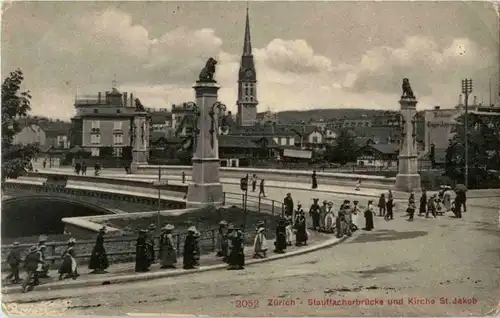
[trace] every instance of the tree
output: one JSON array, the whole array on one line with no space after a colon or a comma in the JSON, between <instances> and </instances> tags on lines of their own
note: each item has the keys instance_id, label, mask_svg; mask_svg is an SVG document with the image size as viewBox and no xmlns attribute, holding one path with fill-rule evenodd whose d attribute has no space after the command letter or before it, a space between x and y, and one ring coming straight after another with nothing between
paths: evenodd
<instances>
[{"instance_id":1,"label":"tree","mask_svg":"<svg viewBox=\"0 0 500 318\"><path fill-rule=\"evenodd\" d=\"M342 129L339 133L334 146L328 148L325 154L325 157L328 161L338 163L343 165L349 162L356 161L357 157L357 146L352 135L348 130Z\"/></svg>"},{"instance_id":2,"label":"tree","mask_svg":"<svg viewBox=\"0 0 500 318\"><path fill-rule=\"evenodd\" d=\"M500 116L483 116L470 114L468 120L468 124L465 130L465 116L460 116L457 120L457 124L453 131L455 134L448 147L446 154L446 175L458 182L464 182L465 178L465 134L467 131L468 141L468 164L469 186L473 188L481 184L484 186L494 178L488 170L500 170L500 165L499 161L494 159L499 157L500 151Z\"/></svg>"},{"instance_id":3,"label":"tree","mask_svg":"<svg viewBox=\"0 0 500 318\"><path fill-rule=\"evenodd\" d=\"M24 78L22 71L18 68L6 78L2 84L2 183L7 178L16 178L26 172L30 165L32 158L39 152L38 145L28 144L30 145L14 145L14 136L21 131L19 123L20 118L26 117L31 108L30 102L31 98L29 91L21 91L21 85Z\"/></svg>"}]
</instances>

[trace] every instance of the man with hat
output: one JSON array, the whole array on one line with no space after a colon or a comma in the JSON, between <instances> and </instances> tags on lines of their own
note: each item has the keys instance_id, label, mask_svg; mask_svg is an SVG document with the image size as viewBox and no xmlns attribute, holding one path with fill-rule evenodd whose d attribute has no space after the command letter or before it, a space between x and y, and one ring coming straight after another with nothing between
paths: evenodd
<instances>
[{"instance_id":1,"label":"man with hat","mask_svg":"<svg viewBox=\"0 0 500 318\"><path fill-rule=\"evenodd\" d=\"M136 243L135 268L135 272L145 272L149 271L149 268L151 264L150 260L149 249L147 242L148 238L148 231L141 229L139 232L138 237Z\"/></svg>"},{"instance_id":2,"label":"man with hat","mask_svg":"<svg viewBox=\"0 0 500 318\"><path fill-rule=\"evenodd\" d=\"M147 245L150 262L152 264L156 262L155 251L155 239L156 225L154 224L150 224L148 228L147 238L146 243Z\"/></svg>"},{"instance_id":3,"label":"man with hat","mask_svg":"<svg viewBox=\"0 0 500 318\"><path fill-rule=\"evenodd\" d=\"M21 253L21 248L19 247L20 243L18 242L14 242L12 248L7 256L7 262L9 265L11 269L11 273L6 277L6 281L12 279L12 283L17 284L21 282L19 275L19 268L22 262Z\"/></svg>"},{"instance_id":4,"label":"man with hat","mask_svg":"<svg viewBox=\"0 0 500 318\"><path fill-rule=\"evenodd\" d=\"M43 262L41 253L38 246L32 246L29 250L25 258L24 262L24 266L26 270L26 277L23 282L22 286L23 292L26 292L33 289L33 287L39 284L39 275L41 271L41 265L45 262Z\"/></svg>"},{"instance_id":5,"label":"man with hat","mask_svg":"<svg viewBox=\"0 0 500 318\"><path fill-rule=\"evenodd\" d=\"M195 226L191 226L188 230L185 239L184 243L183 258L183 269L193 269L199 266L200 253L199 244L199 235L197 230Z\"/></svg>"},{"instance_id":6,"label":"man with hat","mask_svg":"<svg viewBox=\"0 0 500 318\"><path fill-rule=\"evenodd\" d=\"M294 208L294 204L293 200L291 196L291 193L287 193L286 197L284 198L283 205L284 203L285 216L289 217L293 217Z\"/></svg>"},{"instance_id":7,"label":"man with hat","mask_svg":"<svg viewBox=\"0 0 500 318\"><path fill-rule=\"evenodd\" d=\"M74 248L76 242L76 238L70 238L67 243L68 247L63 253L61 257L62 257L63 261L60 266L59 271L59 280L71 277L74 281L78 276L77 269L76 256L76 252ZM65 273L67 277L63 277Z\"/></svg>"},{"instance_id":8,"label":"man with hat","mask_svg":"<svg viewBox=\"0 0 500 318\"><path fill-rule=\"evenodd\" d=\"M176 268L177 258L174 241L172 233L175 227L170 224L168 224L161 229L160 240L159 244L160 248L159 254L161 267L162 269L169 268Z\"/></svg>"},{"instance_id":9,"label":"man with hat","mask_svg":"<svg viewBox=\"0 0 500 318\"><path fill-rule=\"evenodd\" d=\"M320 226L320 207L318 203L319 199L318 198L314 198L313 201L313 203L310 208L309 213L312 219L312 226L314 230L319 230Z\"/></svg>"},{"instance_id":10,"label":"man with hat","mask_svg":"<svg viewBox=\"0 0 500 318\"><path fill-rule=\"evenodd\" d=\"M47 252L46 241L47 243L48 237L45 235L40 235L39 238L38 248L41 254L42 259L43 263L42 267L42 271L39 275L40 278L49 278L48 273L50 266L51 265L46 262Z\"/></svg>"},{"instance_id":11,"label":"man with hat","mask_svg":"<svg viewBox=\"0 0 500 318\"><path fill-rule=\"evenodd\" d=\"M264 258L266 257L267 249L268 249L266 236L265 235L265 228L262 226L257 229L257 233L254 239L254 253L253 258Z\"/></svg>"},{"instance_id":12,"label":"man with hat","mask_svg":"<svg viewBox=\"0 0 500 318\"><path fill-rule=\"evenodd\" d=\"M278 222L277 226L276 227L276 239L274 243L275 248L274 252L277 253L285 253L287 246L287 236L286 232L287 220L283 217L281 217Z\"/></svg>"},{"instance_id":13,"label":"man with hat","mask_svg":"<svg viewBox=\"0 0 500 318\"><path fill-rule=\"evenodd\" d=\"M109 268L109 263L106 252L104 246L104 235L107 231L106 226L103 226L99 231L97 235L96 242L93 249L88 267L89 269L93 270L90 274L98 274L105 273L105 269Z\"/></svg>"},{"instance_id":14,"label":"man with hat","mask_svg":"<svg viewBox=\"0 0 500 318\"><path fill-rule=\"evenodd\" d=\"M235 227L233 234L231 238L231 249L228 261L229 266L228 270L240 270L244 269L245 262L244 247L244 236L242 231L240 227Z\"/></svg>"},{"instance_id":15,"label":"man with hat","mask_svg":"<svg viewBox=\"0 0 500 318\"><path fill-rule=\"evenodd\" d=\"M329 201L327 205L327 208L326 213L324 219L324 228L325 232L329 233L333 233L334 232L335 218L336 220L333 210L333 202L331 201Z\"/></svg>"}]
</instances>

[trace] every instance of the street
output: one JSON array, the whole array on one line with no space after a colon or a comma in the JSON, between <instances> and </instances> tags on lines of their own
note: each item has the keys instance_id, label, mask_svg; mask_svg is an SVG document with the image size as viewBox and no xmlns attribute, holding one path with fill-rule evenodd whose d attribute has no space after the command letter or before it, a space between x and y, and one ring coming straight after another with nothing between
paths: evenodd
<instances>
[{"instance_id":1,"label":"street","mask_svg":"<svg viewBox=\"0 0 500 318\"><path fill-rule=\"evenodd\" d=\"M4 301L30 301L25 304L6 304L10 314L108 315L129 315L150 313L231 316L386 316L456 315L461 316L493 314L500 298L500 236L498 203L497 199L470 199L468 211L461 220L447 216L426 219L418 216L413 223L406 221L401 208L395 213L395 220L387 222L378 217L375 220L375 232L360 231L344 243L318 252L248 267L243 271L217 271L121 285L110 285L77 290L34 292L27 294L5 295Z\"/></svg>"}]
</instances>

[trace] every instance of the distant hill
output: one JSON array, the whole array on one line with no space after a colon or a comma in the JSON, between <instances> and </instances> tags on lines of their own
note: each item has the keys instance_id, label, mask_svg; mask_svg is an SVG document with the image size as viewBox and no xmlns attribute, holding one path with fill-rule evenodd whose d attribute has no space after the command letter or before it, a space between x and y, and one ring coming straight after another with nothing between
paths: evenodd
<instances>
[{"instance_id":1,"label":"distant hill","mask_svg":"<svg viewBox=\"0 0 500 318\"><path fill-rule=\"evenodd\" d=\"M360 109L314 109L316 110L292 111L285 111L277 113L278 120L281 122L299 122L304 121L308 122L312 120L315 121L321 119L327 120L331 119L340 118L352 119L361 118L364 114L368 117L381 116L390 112L386 110Z\"/></svg>"}]
</instances>

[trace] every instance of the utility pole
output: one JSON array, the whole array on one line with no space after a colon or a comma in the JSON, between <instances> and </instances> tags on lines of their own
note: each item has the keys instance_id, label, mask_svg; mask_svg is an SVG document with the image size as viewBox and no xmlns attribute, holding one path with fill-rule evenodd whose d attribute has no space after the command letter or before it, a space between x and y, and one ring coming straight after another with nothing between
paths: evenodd
<instances>
[{"instance_id":1,"label":"utility pole","mask_svg":"<svg viewBox=\"0 0 500 318\"><path fill-rule=\"evenodd\" d=\"M468 188L468 98L470 93L472 93L473 87L472 79L463 79L462 82L462 92L465 96L465 110L464 131L465 157L465 178L464 182L466 187Z\"/></svg>"}]
</instances>

